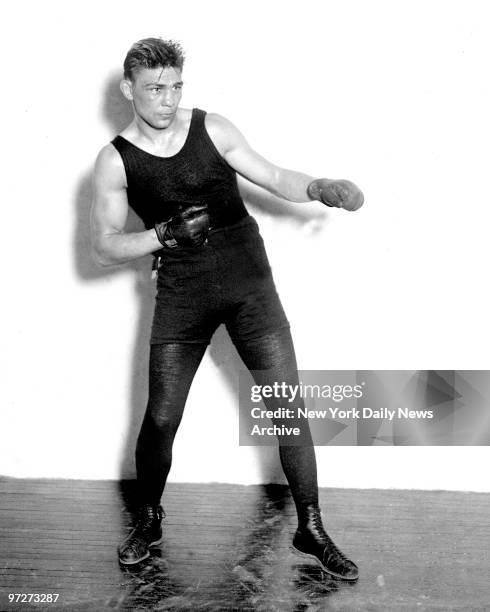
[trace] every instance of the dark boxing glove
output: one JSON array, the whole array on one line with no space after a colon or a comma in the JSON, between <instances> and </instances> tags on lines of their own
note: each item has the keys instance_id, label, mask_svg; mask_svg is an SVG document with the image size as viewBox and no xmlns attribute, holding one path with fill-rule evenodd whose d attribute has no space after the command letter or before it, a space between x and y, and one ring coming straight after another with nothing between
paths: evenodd
<instances>
[{"instance_id":1,"label":"dark boxing glove","mask_svg":"<svg viewBox=\"0 0 490 612\"><path fill-rule=\"evenodd\" d=\"M210 223L206 204L196 204L182 210L168 221L156 224L154 227L158 238L160 242L165 248L190 247L197 247L203 245L206 241Z\"/></svg>"},{"instance_id":2,"label":"dark boxing glove","mask_svg":"<svg viewBox=\"0 0 490 612\"><path fill-rule=\"evenodd\" d=\"M333 180L322 178L313 181L308 185L307 192L308 196L314 200L319 200L329 207L336 207L351 211L357 210L363 205L364 199L362 192L355 184L347 180Z\"/></svg>"}]
</instances>

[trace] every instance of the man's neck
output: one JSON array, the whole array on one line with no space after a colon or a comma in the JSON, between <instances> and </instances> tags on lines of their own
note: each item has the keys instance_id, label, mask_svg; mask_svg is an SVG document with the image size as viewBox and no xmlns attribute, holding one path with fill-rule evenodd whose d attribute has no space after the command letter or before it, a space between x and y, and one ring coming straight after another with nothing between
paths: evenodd
<instances>
[{"instance_id":1,"label":"man's neck","mask_svg":"<svg viewBox=\"0 0 490 612\"><path fill-rule=\"evenodd\" d=\"M121 132L121 136L148 152L156 155L165 156L172 156L182 148L188 135L192 113L191 109L181 109L179 108L173 120L167 127L160 129L156 129L149 125L138 116L135 116L132 122L126 129Z\"/></svg>"},{"instance_id":2,"label":"man's neck","mask_svg":"<svg viewBox=\"0 0 490 612\"><path fill-rule=\"evenodd\" d=\"M128 128L131 132L131 133L138 141L148 143L148 145L156 147L163 146L173 138L183 127L180 117L179 118L180 112L178 110L172 121L168 126L158 129L153 127L147 123L139 116L135 116L133 121Z\"/></svg>"}]
</instances>

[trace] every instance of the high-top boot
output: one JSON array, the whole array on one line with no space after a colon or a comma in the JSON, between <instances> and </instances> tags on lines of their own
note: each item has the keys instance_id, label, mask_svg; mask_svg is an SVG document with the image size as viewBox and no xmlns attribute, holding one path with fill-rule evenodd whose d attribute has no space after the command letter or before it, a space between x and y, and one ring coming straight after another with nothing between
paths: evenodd
<instances>
[{"instance_id":1,"label":"high-top boot","mask_svg":"<svg viewBox=\"0 0 490 612\"><path fill-rule=\"evenodd\" d=\"M119 562L125 565L133 565L149 557L149 547L158 544L162 541L162 532L161 523L162 519L165 515L162 506L143 505L139 509L137 514L138 518L134 529L118 548Z\"/></svg>"},{"instance_id":2,"label":"high-top boot","mask_svg":"<svg viewBox=\"0 0 490 612\"><path fill-rule=\"evenodd\" d=\"M302 509L301 515L299 517L299 525L293 539L293 548L302 555L315 560L322 568L326 572L335 577L352 581L357 580L359 574L357 566L342 553L336 546L325 531L322 522L320 508L316 505L308 505Z\"/></svg>"}]
</instances>

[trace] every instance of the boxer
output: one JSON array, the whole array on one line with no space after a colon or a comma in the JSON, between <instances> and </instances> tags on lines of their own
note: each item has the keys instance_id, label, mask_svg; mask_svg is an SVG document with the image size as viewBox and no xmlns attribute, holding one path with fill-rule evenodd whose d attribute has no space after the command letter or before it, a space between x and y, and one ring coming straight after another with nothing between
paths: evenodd
<instances>
[{"instance_id":1,"label":"boxer","mask_svg":"<svg viewBox=\"0 0 490 612\"><path fill-rule=\"evenodd\" d=\"M91 217L94 252L100 265L113 265L151 254L158 257L157 290L150 342L149 385L148 403L136 446L136 472L140 507L134 529L117 549L122 565L133 565L148 557L150 547L161 541L163 512L161 501L172 459L172 446L194 375L216 328L223 322L245 365L254 373L256 384L267 385L280 381L293 386L299 384L294 348L286 315L276 291L264 246L256 223L246 209L238 189L236 173L286 200L299 203L318 200L329 206L354 212L363 205L363 194L353 182L314 177L275 166L255 152L232 123L220 115L180 106L184 57L180 44L152 37L135 42L126 55L121 91L133 108L134 120L99 153L94 172L94 198ZM297 511L299 525L292 542L296 551L316 561L329 575L352 581L358 578L358 567L344 555L325 532L318 503L316 459L308 423L300 421L301 437L294 445L288 437L278 436L279 455ZM142 218L145 229L139 232L124 231L129 205ZM273 411L281 407L279 398L266 398L266 408ZM274 424L294 427L294 420L273 419Z\"/></svg>"}]
</instances>

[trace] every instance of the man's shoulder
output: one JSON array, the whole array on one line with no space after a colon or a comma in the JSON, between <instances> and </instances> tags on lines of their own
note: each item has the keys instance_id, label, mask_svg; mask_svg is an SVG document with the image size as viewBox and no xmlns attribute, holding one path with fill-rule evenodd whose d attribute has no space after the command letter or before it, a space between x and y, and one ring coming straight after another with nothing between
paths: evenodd
<instances>
[{"instance_id":1,"label":"man's shoulder","mask_svg":"<svg viewBox=\"0 0 490 612\"><path fill-rule=\"evenodd\" d=\"M111 141L101 148L97 156L96 161L96 166L122 166L122 160L120 155L118 151Z\"/></svg>"},{"instance_id":2,"label":"man's shoulder","mask_svg":"<svg viewBox=\"0 0 490 612\"><path fill-rule=\"evenodd\" d=\"M232 122L221 114L215 113L207 113L205 119L205 127L211 139L221 154L224 155L227 151L235 146L237 142L241 141L241 134Z\"/></svg>"},{"instance_id":3,"label":"man's shoulder","mask_svg":"<svg viewBox=\"0 0 490 612\"><path fill-rule=\"evenodd\" d=\"M214 112L207 112L205 116L206 127L218 130L226 130L234 127L232 123L226 118L222 115Z\"/></svg>"},{"instance_id":4,"label":"man's shoulder","mask_svg":"<svg viewBox=\"0 0 490 612\"><path fill-rule=\"evenodd\" d=\"M113 180L125 182L125 174L123 161L118 151L112 143L108 143L101 148L96 158L94 171L96 179L97 178Z\"/></svg>"}]
</instances>

